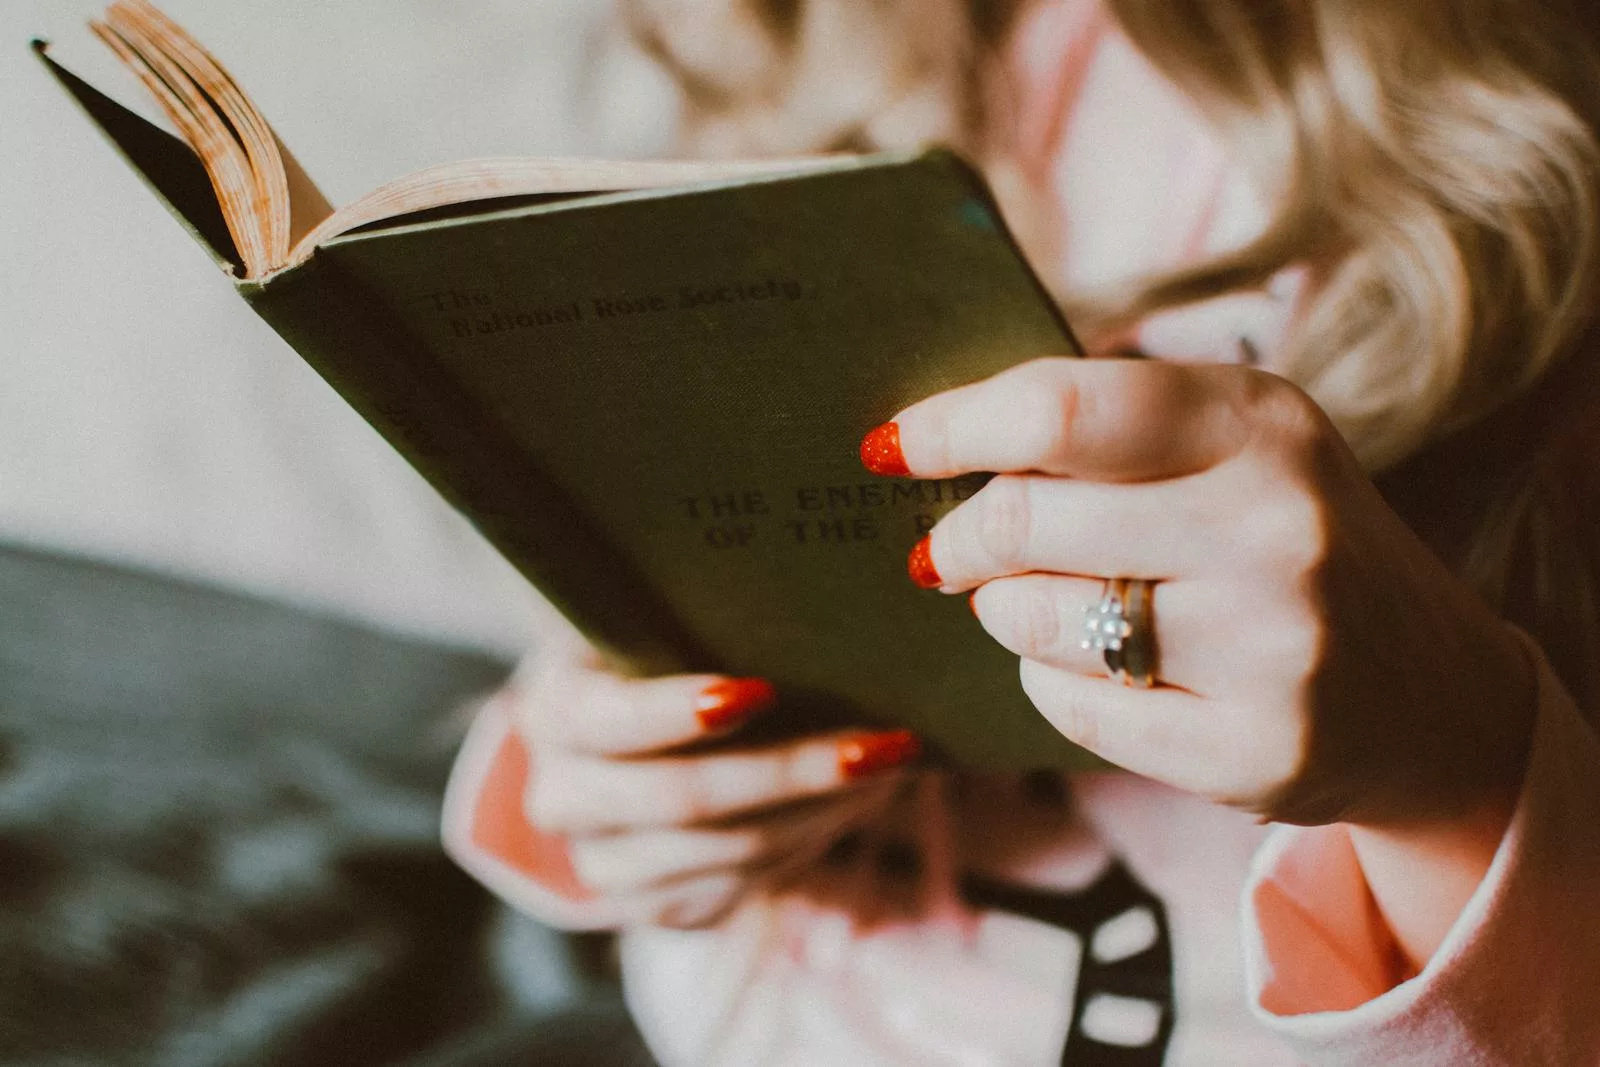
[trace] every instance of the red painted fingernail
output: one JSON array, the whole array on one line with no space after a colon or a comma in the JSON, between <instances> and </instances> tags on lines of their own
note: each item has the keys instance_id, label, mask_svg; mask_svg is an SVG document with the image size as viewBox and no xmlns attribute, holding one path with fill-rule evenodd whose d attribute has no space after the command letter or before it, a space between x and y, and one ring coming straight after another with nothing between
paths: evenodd
<instances>
[{"instance_id":1,"label":"red painted fingernail","mask_svg":"<svg viewBox=\"0 0 1600 1067\"><path fill-rule=\"evenodd\" d=\"M931 558L931 538L925 535L911 550L907 563L908 574L915 583L925 589L936 589L942 585L943 581Z\"/></svg>"},{"instance_id":2,"label":"red painted fingernail","mask_svg":"<svg viewBox=\"0 0 1600 1067\"><path fill-rule=\"evenodd\" d=\"M714 683L701 692L694 710L702 727L708 731L725 730L772 706L776 699L776 690L770 682L759 678L737 678Z\"/></svg>"},{"instance_id":3,"label":"red painted fingernail","mask_svg":"<svg viewBox=\"0 0 1600 1067\"><path fill-rule=\"evenodd\" d=\"M868 470L875 474L891 476L905 476L910 474L901 449L899 429L897 422L889 422L874 428L862 440L860 448L861 461Z\"/></svg>"},{"instance_id":4,"label":"red painted fingernail","mask_svg":"<svg viewBox=\"0 0 1600 1067\"><path fill-rule=\"evenodd\" d=\"M893 767L904 765L916 759L922 752L921 742L911 730L894 730L865 734L842 741L839 745L839 765L842 776L851 779L865 777Z\"/></svg>"}]
</instances>

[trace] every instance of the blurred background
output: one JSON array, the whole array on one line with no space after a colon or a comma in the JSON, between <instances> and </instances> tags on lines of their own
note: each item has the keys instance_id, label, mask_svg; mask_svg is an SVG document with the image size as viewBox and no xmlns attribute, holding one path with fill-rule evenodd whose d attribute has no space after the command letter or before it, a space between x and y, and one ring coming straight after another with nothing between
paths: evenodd
<instances>
[{"instance_id":1,"label":"blurred background","mask_svg":"<svg viewBox=\"0 0 1600 1067\"><path fill-rule=\"evenodd\" d=\"M0 79L6 117L0 124L1 313L5 324L0 405L0 536L266 592L426 633L518 647L520 606L505 571L384 445L253 315L36 62L26 46L33 35L52 39L54 57L148 114L140 86L116 67L84 23L103 6L90 0L8 0L0 9ZM333 202L344 203L393 177L435 163L486 155L654 154L666 144L668 93L634 92L632 109L585 107L585 86L630 76L601 58L609 0L479 0L467 4L414 0L287 0L269 5L171 0L162 5L226 64Z\"/></svg>"},{"instance_id":2,"label":"blurred background","mask_svg":"<svg viewBox=\"0 0 1600 1067\"><path fill-rule=\"evenodd\" d=\"M574 945L504 912L444 861L435 845L438 793L471 699L494 686L529 638L524 585L250 310L32 58L29 38L50 38L55 58L126 103L150 111L83 24L101 5L77 0L6 0L0 17L0 483L0 1064L574 1063L635 1061L610 995L573 966ZM162 6L223 60L335 204L426 164L484 155L653 155L666 149L674 104L652 73L605 45L608 0L280 0L272 5L166 0Z\"/></svg>"}]
</instances>

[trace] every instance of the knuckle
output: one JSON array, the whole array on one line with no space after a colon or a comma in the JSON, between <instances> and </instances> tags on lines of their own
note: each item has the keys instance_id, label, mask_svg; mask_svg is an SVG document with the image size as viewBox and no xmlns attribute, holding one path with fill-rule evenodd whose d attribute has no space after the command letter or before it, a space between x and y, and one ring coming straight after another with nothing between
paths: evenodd
<instances>
[{"instance_id":1,"label":"knuckle","mask_svg":"<svg viewBox=\"0 0 1600 1067\"><path fill-rule=\"evenodd\" d=\"M1304 704L1304 696L1310 692L1321 674L1328 652L1329 631L1325 620L1311 602L1301 597L1296 607L1278 629L1280 651L1295 668L1294 682L1302 699L1299 706Z\"/></svg>"},{"instance_id":2,"label":"knuckle","mask_svg":"<svg viewBox=\"0 0 1600 1067\"><path fill-rule=\"evenodd\" d=\"M1019 387L1034 395L1043 394L1058 394L1075 388L1075 374L1081 366L1077 359L1057 356L1048 356L1031 359L1017 366L1007 377Z\"/></svg>"},{"instance_id":3,"label":"knuckle","mask_svg":"<svg viewBox=\"0 0 1600 1067\"><path fill-rule=\"evenodd\" d=\"M1024 454L1035 458L1037 466L1047 466L1070 452L1074 431L1079 422L1087 395L1077 382L1060 376L1053 360L1028 365L1035 373L1017 382L1012 396L1008 398L1020 435L1020 446Z\"/></svg>"},{"instance_id":4,"label":"knuckle","mask_svg":"<svg viewBox=\"0 0 1600 1067\"><path fill-rule=\"evenodd\" d=\"M1272 716L1269 725L1260 732L1257 742L1264 764L1273 769L1271 778L1280 789L1303 778L1311 761L1314 738L1312 719L1297 708L1295 714Z\"/></svg>"},{"instance_id":5,"label":"knuckle","mask_svg":"<svg viewBox=\"0 0 1600 1067\"><path fill-rule=\"evenodd\" d=\"M572 672L555 665L535 667L518 684L517 719L527 733L548 744L567 745L570 741L574 727L585 719L579 710L587 698L584 688Z\"/></svg>"},{"instance_id":6,"label":"knuckle","mask_svg":"<svg viewBox=\"0 0 1600 1067\"><path fill-rule=\"evenodd\" d=\"M716 782L718 764L713 761L706 761L690 768L685 768L675 792L671 810L676 822L684 824L693 824L713 819L722 813L716 799L721 792Z\"/></svg>"},{"instance_id":7,"label":"knuckle","mask_svg":"<svg viewBox=\"0 0 1600 1067\"><path fill-rule=\"evenodd\" d=\"M1045 588L1035 584L1022 590L1017 597L1013 625L1017 654L1029 658L1044 658L1059 655L1063 647L1063 626L1060 606L1056 598Z\"/></svg>"},{"instance_id":8,"label":"knuckle","mask_svg":"<svg viewBox=\"0 0 1600 1067\"><path fill-rule=\"evenodd\" d=\"M1249 611L1238 612L1228 638L1240 648L1248 649L1252 666L1248 691L1256 694L1275 693L1274 703L1284 709L1299 708L1315 685L1328 650L1329 632L1326 619L1314 598L1308 597L1292 583L1269 588L1265 584L1233 589L1233 601L1249 603Z\"/></svg>"},{"instance_id":9,"label":"knuckle","mask_svg":"<svg viewBox=\"0 0 1600 1067\"><path fill-rule=\"evenodd\" d=\"M1281 677L1284 690L1291 694L1297 707L1304 703L1304 695L1314 689L1324 654L1324 631L1307 613L1296 611L1279 615L1274 625L1261 627L1257 636L1258 662L1262 665L1264 677Z\"/></svg>"},{"instance_id":10,"label":"knuckle","mask_svg":"<svg viewBox=\"0 0 1600 1067\"><path fill-rule=\"evenodd\" d=\"M530 823L548 832L563 834L580 829L585 823L578 798L582 794L567 781L568 776L557 761L547 761L531 779L524 797L524 811Z\"/></svg>"},{"instance_id":11,"label":"knuckle","mask_svg":"<svg viewBox=\"0 0 1600 1067\"><path fill-rule=\"evenodd\" d=\"M1278 575L1288 575L1297 585L1305 582L1321 570L1328 556L1332 541L1328 515L1322 503L1308 494L1278 490L1251 509L1251 541L1254 547L1252 570L1261 574L1263 563Z\"/></svg>"},{"instance_id":12,"label":"knuckle","mask_svg":"<svg viewBox=\"0 0 1600 1067\"><path fill-rule=\"evenodd\" d=\"M1297 712L1255 715L1247 752L1242 753L1241 767L1249 769L1235 785L1231 793L1219 798L1224 804L1296 822L1292 815L1322 803L1311 796L1318 791L1308 775L1314 743L1313 730L1309 719Z\"/></svg>"},{"instance_id":13,"label":"knuckle","mask_svg":"<svg viewBox=\"0 0 1600 1067\"><path fill-rule=\"evenodd\" d=\"M1254 444L1271 454L1293 460L1319 456L1332 440L1331 424L1321 409L1307 393L1285 379L1266 371L1251 371L1243 376L1241 405L1255 431Z\"/></svg>"},{"instance_id":14,"label":"knuckle","mask_svg":"<svg viewBox=\"0 0 1600 1067\"><path fill-rule=\"evenodd\" d=\"M1283 543L1288 553L1288 560L1297 579L1297 592L1313 595L1320 584L1324 571L1330 560L1332 540L1326 518L1321 508L1307 505L1297 509L1297 514L1285 520L1288 526Z\"/></svg>"},{"instance_id":15,"label":"knuckle","mask_svg":"<svg viewBox=\"0 0 1600 1067\"><path fill-rule=\"evenodd\" d=\"M1033 519L1031 496L1026 479L1001 475L993 480L978 494L982 500L973 534L977 548L984 559L1001 568L1009 570L1023 566L1027 560Z\"/></svg>"},{"instance_id":16,"label":"knuckle","mask_svg":"<svg viewBox=\"0 0 1600 1067\"><path fill-rule=\"evenodd\" d=\"M797 746L776 757L761 774L760 796L769 802L809 797L833 787L836 783L839 750L837 739L822 739ZM747 799L755 799L748 781L738 792Z\"/></svg>"},{"instance_id":17,"label":"knuckle","mask_svg":"<svg viewBox=\"0 0 1600 1067\"><path fill-rule=\"evenodd\" d=\"M580 747L582 726L587 720L576 701L558 698L542 700L531 709L533 723L530 727L530 732L534 732L550 746L575 751Z\"/></svg>"}]
</instances>

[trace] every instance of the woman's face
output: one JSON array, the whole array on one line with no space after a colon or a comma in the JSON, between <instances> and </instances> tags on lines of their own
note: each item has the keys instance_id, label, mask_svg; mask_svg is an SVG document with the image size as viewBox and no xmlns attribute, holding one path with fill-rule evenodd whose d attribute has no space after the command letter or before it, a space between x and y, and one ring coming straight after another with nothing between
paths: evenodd
<instances>
[{"instance_id":1,"label":"woman's face","mask_svg":"<svg viewBox=\"0 0 1600 1067\"><path fill-rule=\"evenodd\" d=\"M1042 5L1024 16L1005 58L1023 132L1035 115L1060 115L1058 128L1019 135L1022 165L1032 173L1034 191L1050 201L1038 224L1048 230L1032 247L1037 265L1061 292L1075 296L1168 272L1240 246L1259 235L1269 222L1269 207L1244 167L1234 160L1197 110L1107 18L1089 26L1063 17L1061 5ZM1259 363L1271 367L1287 333L1304 277L1289 270L1263 291L1239 294L1156 316L1113 346L1164 359Z\"/></svg>"}]
</instances>

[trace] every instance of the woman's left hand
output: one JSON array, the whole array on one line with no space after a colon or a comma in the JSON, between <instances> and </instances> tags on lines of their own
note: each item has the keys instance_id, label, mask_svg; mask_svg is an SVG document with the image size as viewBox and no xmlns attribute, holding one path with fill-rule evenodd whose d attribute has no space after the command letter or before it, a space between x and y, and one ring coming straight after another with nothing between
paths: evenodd
<instances>
[{"instance_id":1,"label":"woman's left hand","mask_svg":"<svg viewBox=\"0 0 1600 1067\"><path fill-rule=\"evenodd\" d=\"M1452 818L1515 794L1531 732L1535 683L1520 638L1449 572L1384 502L1326 416L1305 394L1279 377L1244 367L1131 360L1040 359L915 404L868 440L873 469L927 479L996 470L998 477L936 525L921 557L921 581L951 594L974 590L973 608L992 637L1021 657L1022 686L1041 712L1068 738L1129 769L1272 820L1314 825L1342 821L1385 827ZM1080 648L1086 609L1098 602L1109 577L1152 579L1158 684L1150 689L1125 687L1109 678L1101 654Z\"/></svg>"}]
</instances>

